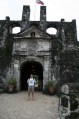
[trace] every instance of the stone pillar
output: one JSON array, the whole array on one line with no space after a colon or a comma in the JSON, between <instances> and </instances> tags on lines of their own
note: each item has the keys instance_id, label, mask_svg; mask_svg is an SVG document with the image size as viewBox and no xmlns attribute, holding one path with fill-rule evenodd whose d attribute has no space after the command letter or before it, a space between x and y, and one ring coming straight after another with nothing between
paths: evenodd
<instances>
[{"instance_id":1,"label":"stone pillar","mask_svg":"<svg viewBox=\"0 0 79 119\"><path fill-rule=\"evenodd\" d=\"M40 29L44 31L45 33L46 31L46 6L41 6L40 11Z\"/></svg>"},{"instance_id":2,"label":"stone pillar","mask_svg":"<svg viewBox=\"0 0 79 119\"><path fill-rule=\"evenodd\" d=\"M12 34L12 27L10 25L9 29L9 33Z\"/></svg>"},{"instance_id":3,"label":"stone pillar","mask_svg":"<svg viewBox=\"0 0 79 119\"><path fill-rule=\"evenodd\" d=\"M6 19L6 23L7 35L11 34L10 33L9 22L10 24L10 17L7 16Z\"/></svg>"},{"instance_id":4,"label":"stone pillar","mask_svg":"<svg viewBox=\"0 0 79 119\"><path fill-rule=\"evenodd\" d=\"M4 29L3 36L5 40L6 38L9 34L9 27L10 17L7 16L6 19L6 23Z\"/></svg>"},{"instance_id":5,"label":"stone pillar","mask_svg":"<svg viewBox=\"0 0 79 119\"><path fill-rule=\"evenodd\" d=\"M2 44L3 48L4 47L6 39L9 35L9 26L10 18L8 17L7 16L5 22L6 22L4 27L2 28L4 28L3 35L3 39L2 42L3 40Z\"/></svg>"},{"instance_id":6,"label":"stone pillar","mask_svg":"<svg viewBox=\"0 0 79 119\"><path fill-rule=\"evenodd\" d=\"M19 60L14 60L14 72L13 77L16 78L17 82L17 89L19 92L20 88L20 78L19 65Z\"/></svg>"},{"instance_id":7,"label":"stone pillar","mask_svg":"<svg viewBox=\"0 0 79 119\"><path fill-rule=\"evenodd\" d=\"M72 29L73 27L72 31L73 30L72 34L72 38L74 41L74 43L77 43L77 33L76 24L76 20L74 18L72 21Z\"/></svg>"},{"instance_id":8,"label":"stone pillar","mask_svg":"<svg viewBox=\"0 0 79 119\"><path fill-rule=\"evenodd\" d=\"M61 19L61 35L62 43L65 39L65 35L64 30L65 32L64 23L64 19Z\"/></svg>"},{"instance_id":9,"label":"stone pillar","mask_svg":"<svg viewBox=\"0 0 79 119\"><path fill-rule=\"evenodd\" d=\"M62 19L61 20L61 38L63 49L66 49L65 39L66 41L65 36L65 30L64 21L66 20Z\"/></svg>"},{"instance_id":10,"label":"stone pillar","mask_svg":"<svg viewBox=\"0 0 79 119\"><path fill-rule=\"evenodd\" d=\"M22 30L24 30L27 26L28 28L29 23L30 13L30 6L23 6L22 21L21 31Z\"/></svg>"},{"instance_id":11,"label":"stone pillar","mask_svg":"<svg viewBox=\"0 0 79 119\"><path fill-rule=\"evenodd\" d=\"M44 86L49 79L49 61L47 57L45 57L44 60L44 68L43 77L44 75L43 86Z\"/></svg>"}]
</instances>

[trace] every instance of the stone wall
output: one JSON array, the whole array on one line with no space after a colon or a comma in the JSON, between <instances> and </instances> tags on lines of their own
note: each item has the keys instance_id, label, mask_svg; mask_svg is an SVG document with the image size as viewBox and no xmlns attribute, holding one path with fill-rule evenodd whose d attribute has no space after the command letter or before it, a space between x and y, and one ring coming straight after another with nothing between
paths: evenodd
<instances>
[{"instance_id":1,"label":"stone wall","mask_svg":"<svg viewBox=\"0 0 79 119\"><path fill-rule=\"evenodd\" d=\"M44 82L43 80L43 85L48 81L46 80L50 80L52 79L51 75L52 77L51 72L52 74L51 69L51 67L50 69L52 61L49 58L51 54L50 50L51 46L51 40L49 39L45 39L39 38L38 40L38 37L35 37L35 39L33 38L28 38L28 37L24 39L25 38L20 38L19 40L19 37L15 37L14 40L13 47L13 51L12 53L14 65L13 68L13 72L12 76L16 78L18 81L18 85L20 82L20 74L19 72L21 71L19 71L21 68L22 63L26 62L27 64L27 61L37 61L42 65L44 70L43 72L44 76L43 78ZM30 32L29 30L28 35ZM20 87L17 88L20 89ZM22 36L24 37L24 35ZM26 34L25 35L26 37Z\"/></svg>"},{"instance_id":2,"label":"stone wall","mask_svg":"<svg viewBox=\"0 0 79 119\"><path fill-rule=\"evenodd\" d=\"M61 53L60 56L60 68L61 72L60 70L61 75L61 79L62 83L64 80L67 84L67 82L76 83L74 82L79 81L79 73L78 75L79 67L79 51L73 50L71 51L66 51Z\"/></svg>"},{"instance_id":3,"label":"stone wall","mask_svg":"<svg viewBox=\"0 0 79 119\"><path fill-rule=\"evenodd\" d=\"M0 20L0 81L5 80L9 74L10 76L13 69L9 68L13 65L12 50L13 48L13 54L15 51L15 54L19 55L20 52L22 56L23 55L25 47L26 47L24 43L18 40L19 44L17 42L17 47L21 44L21 48L22 52L17 50L19 49L17 48L14 52L15 49L13 45L14 39L15 36L16 38L18 34L12 34L12 28L16 27L17 26L21 27L21 31L20 33L32 27L37 29L42 33L45 35L43 39L38 38L39 45L38 45L41 50L38 54L39 54L41 57L42 53L45 55L47 52L42 52L42 48L44 47L46 51L48 49L49 43L46 41L45 40L46 35L50 36L49 37L48 39L52 41L51 43L51 47L49 49L48 53L49 57L49 62L52 62L50 67L49 70L50 71L51 69L53 73L52 74L60 85L64 83L69 82L73 82L77 81L78 78L79 80L78 70L79 68L77 64L75 65L76 61L78 63L79 46L77 40L76 21L77 20L72 20L71 22L67 22L63 19L60 20L62 21L46 21L46 8L45 6L41 6L40 13L40 21L31 21L29 20L30 14L30 6L23 6L22 19L17 21L10 20L9 16L8 18L7 16L5 20ZM32 54L25 54L27 55L31 55L35 53L35 49L36 48L38 43L37 44L35 40L34 45L35 47L33 48L31 48L32 41L27 43L30 47L28 52ZM50 35L46 33L46 29L52 27L53 27L57 29L57 34L55 35ZM30 35L26 35L26 37L30 37ZM47 60L46 56L45 58L45 62ZM48 64L50 64L46 62L46 66ZM37 38L39 36L39 32L38 34ZM43 43L45 44L47 45L43 45ZM32 51L31 53L30 51L31 49ZM27 49L28 51L28 48L26 48ZM6 54L7 52L7 56ZM46 68L45 66L44 68ZM37 51L36 52L37 54ZM61 84L60 83L61 81Z\"/></svg>"}]
</instances>

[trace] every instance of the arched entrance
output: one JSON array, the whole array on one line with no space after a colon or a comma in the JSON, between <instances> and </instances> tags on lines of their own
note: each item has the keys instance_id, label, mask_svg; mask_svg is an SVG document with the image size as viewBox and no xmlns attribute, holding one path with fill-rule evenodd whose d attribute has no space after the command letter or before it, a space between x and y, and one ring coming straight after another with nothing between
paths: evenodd
<instances>
[{"instance_id":1,"label":"arched entrance","mask_svg":"<svg viewBox=\"0 0 79 119\"><path fill-rule=\"evenodd\" d=\"M21 69L20 69L20 88L21 88L21 90L27 90L28 88L27 80L30 77L30 74L37 75L38 76L39 81L43 82L43 66L41 65L42 64L36 61L27 61L25 62L21 65ZM43 83L42 83L43 84ZM43 86L43 85L42 86Z\"/></svg>"}]
</instances>

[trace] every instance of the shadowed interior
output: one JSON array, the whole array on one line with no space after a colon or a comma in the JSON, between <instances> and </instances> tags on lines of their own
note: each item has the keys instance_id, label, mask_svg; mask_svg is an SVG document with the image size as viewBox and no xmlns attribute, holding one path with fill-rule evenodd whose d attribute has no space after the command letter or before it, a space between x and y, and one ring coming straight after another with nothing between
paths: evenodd
<instances>
[{"instance_id":1,"label":"shadowed interior","mask_svg":"<svg viewBox=\"0 0 79 119\"><path fill-rule=\"evenodd\" d=\"M43 81L43 69L42 65L38 62L34 61L28 61L24 63L21 67L21 75L20 79L21 83L21 90L27 90L28 88L28 86L27 81L30 76L30 74L37 75L38 75L38 79L42 81Z\"/></svg>"}]
</instances>

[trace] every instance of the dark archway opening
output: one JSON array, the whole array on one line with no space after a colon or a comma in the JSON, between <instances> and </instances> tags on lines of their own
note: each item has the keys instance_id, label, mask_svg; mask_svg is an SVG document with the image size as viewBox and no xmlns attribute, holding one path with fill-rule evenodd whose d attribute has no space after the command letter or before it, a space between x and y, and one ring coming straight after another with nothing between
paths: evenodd
<instances>
[{"instance_id":1,"label":"dark archway opening","mask_svg":"<svg viewBox=\"0 0 79 119\"><path fill-rule=\"evenodd\" d=\"M28 61L24 63L23 63L21 67L21 73L20 71L21 75L20 80L21 86L21 90L27 90L28 88L28 86L27 81L30 76L30 74L37 75L40 82L42 82L42 87L41 92L43 88L43 68L41 64L39 62L35 61ZM39 84L36 88L35 86L35 90L39 90Z\"/></svg>"}]
</instances>

